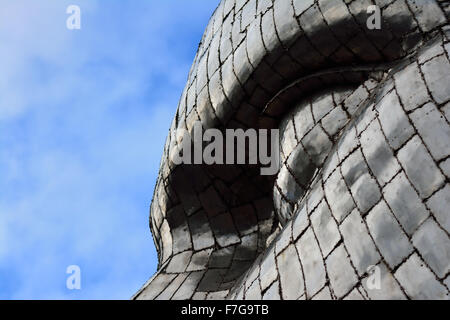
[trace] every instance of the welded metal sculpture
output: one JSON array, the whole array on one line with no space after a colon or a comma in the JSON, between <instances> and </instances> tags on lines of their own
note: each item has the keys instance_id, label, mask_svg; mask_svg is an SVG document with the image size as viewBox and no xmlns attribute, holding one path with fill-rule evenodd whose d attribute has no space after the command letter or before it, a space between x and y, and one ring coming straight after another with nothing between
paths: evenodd
<instances>
[{"instance_id":1,"label":"welded metal sculpture","mask_svg":"<svg viewBox=\"0 0 450 320\"><path fill-rule=\"evenodd\" d=\"M151 207L150 224L159 255L158 271L136 295L139 299L449 299L450 232L450 86L449 1L421 0L224 0L218 6L207 27L191 70L167 139ZM169 154L180 145L177 128L191 133L199 120L203 129L279 129L279 151L280 167L276 175L260 175L260 164L175 164Z\"/></svg>"}]
</instances>

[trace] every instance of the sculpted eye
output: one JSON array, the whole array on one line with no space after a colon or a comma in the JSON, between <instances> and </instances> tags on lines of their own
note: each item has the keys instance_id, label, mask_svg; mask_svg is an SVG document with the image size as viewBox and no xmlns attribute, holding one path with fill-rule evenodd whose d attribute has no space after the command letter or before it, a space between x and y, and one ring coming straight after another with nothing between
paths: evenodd
<instances>
[{"instance_id":1,"label":"sculpted eye","mask_svg":"<svg viewBox=\"0 0 450 320\"><path fill-rule=\"evenodd\" d=\"M280 131L280 151L282 162L274 187L274 206L281 225L285 225L291 218L301 200L308 192L316 174L322 167L332 148L341 135L341 131L357 112L362 103L368 99L371 90L376 87L389 65L373 67L356 67L342 68L320 72L297 80L282 90L267 104L262 113L260 120L260 125L277 126Z\"/></svg>"}]
</instances>

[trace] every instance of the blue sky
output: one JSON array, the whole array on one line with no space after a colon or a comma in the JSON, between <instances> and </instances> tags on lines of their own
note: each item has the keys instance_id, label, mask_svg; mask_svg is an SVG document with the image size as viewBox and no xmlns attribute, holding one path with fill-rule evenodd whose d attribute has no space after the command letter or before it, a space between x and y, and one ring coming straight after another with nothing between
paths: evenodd
<instances>
[{"instance_id":1,"label":"blue sky","mask_svg":"<svg viewBox=\"0 0 450 320\"><path fill-rule=\"evenodd\" d=\"M203 31L218 1L210 0L69 0L0 0L0 299L129 299L156 270L157 260L152 238L148 228L148 211L157 174L163 144ZM67 30L66 25L66 9L71 3L81 7L81 30ZM81 290L67 290L66 285L66 267L77 264L81 269Z\"/></svg>"}]
</instances>

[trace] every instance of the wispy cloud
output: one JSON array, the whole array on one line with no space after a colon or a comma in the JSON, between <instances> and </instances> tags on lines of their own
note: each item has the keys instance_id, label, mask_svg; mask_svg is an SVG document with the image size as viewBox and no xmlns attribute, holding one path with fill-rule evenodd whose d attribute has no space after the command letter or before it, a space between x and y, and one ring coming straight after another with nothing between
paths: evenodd
<instances>
[{"instance_id":1,"label":"wispy cloud","mask_svg":"<svg viewBox=\"0 0 450 320\"><path fill-rule=\"evenodd\" d=\"M96 0L60 1L0 0L0 134L0 298L32 299L103 298L129 298L156 269L156 254L148 228L148 211L165 137L204 28L217 2L208 0L180 1L118 1ZM65 28L66 7L70 4L80 5L82 12L82 30L71 31ZM80 265L82 273L82 291L66 290L66 267L72 264Z\"/></svg>"}]
</instances>

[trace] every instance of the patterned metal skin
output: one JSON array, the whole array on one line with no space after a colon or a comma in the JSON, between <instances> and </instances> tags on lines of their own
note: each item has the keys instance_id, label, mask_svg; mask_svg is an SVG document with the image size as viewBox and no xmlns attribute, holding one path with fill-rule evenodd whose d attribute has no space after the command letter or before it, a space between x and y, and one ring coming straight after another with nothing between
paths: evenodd
<instances>
[{"instance_id":1,"label":"patterned metal skin","mask_svg":"<svg viewBox=\"0 0 450 320\"><path fill-rule=\"evenodd\" d=\"M449 1L413 0L222 0L211 19L200 45L166 142L150 212L150 225L159 255L158 271L133 298L142 299L449 299L450 239L450 157L450 50ZM203 128L279 128L281 168L275 176L260 176L258 165L174 165L168 155L177 145L176 128L184 128L191 132L195 121L201 121ZM377 4L381 15L381 29L368 29L368 7Z\"/></svg>"}]
</instances>

